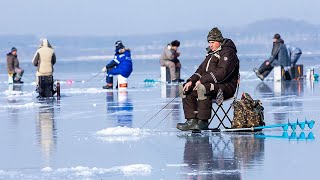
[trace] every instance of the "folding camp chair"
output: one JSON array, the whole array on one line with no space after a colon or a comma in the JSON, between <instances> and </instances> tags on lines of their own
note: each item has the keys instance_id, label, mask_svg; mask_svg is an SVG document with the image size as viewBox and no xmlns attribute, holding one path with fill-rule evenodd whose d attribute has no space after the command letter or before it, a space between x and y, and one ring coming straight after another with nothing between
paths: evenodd
<instances>
[{"instance_id":1,"label":"folding camp chair","mask_svg":"<svg viewBox=\"0 0 320 180\"><path fill-rule=\"evenodd\" d=\"M232 122L232 121L228 115L228 114L231 109L233 104L237 99L238 92L239 88L240 80L240 75L239 73L237 84L236 91L233 97L229 98L230 99L223 100L223 102L217 102L217 100L215 99L213 99L213 105L214 103L217 107L215 110L214 107L212 107L213 115L209 121L209 125L210 125L214 117L217 117L219 121L219 125L217 127L218 130L221 125L225 128L227 128L223 122L227 118L231 126ZM233 100L231 104L230 105L227 110L224 109L223 104L224 102ZM220 118L218 113L219 111L220 109L223 113L223 117L221 118Z\"/></svg>"}]
</instances>

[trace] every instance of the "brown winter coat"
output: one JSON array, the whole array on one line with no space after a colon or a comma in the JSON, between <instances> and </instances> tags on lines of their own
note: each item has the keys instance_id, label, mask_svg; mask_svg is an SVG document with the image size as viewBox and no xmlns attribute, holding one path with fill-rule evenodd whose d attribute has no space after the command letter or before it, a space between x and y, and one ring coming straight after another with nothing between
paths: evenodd
<instances>
[{"instance_id":1,"label":"brown winter coat","mask_svg":"<svg viewBox=\"0 0 320 180\"><path fill-rule=\"evenodd\" d=\"M225 39L221 44L221 49L215 52L209 52L204 60L196 71L188 80L195 84L200 79L201 84L205 84L209 83L213 85L215 89L222 89L227 97L223 98L228 98L232 97L236 90L239 72L239 60L237 56L237 51L236 47L231 39Z\"/></svg>"},{"instance_id":2,"label":"brown winter coat","mask_svg":"<svg viewBox=\"0 0 320 180\"><path fill-rule=\"evenodd\" d=\"M11 52L7 54L7 66L8 74L13 74L15 73L15 69L18 68L19 68L19 62L17 56L18 55L13 55Z\"/></svg>"}]
</instances>

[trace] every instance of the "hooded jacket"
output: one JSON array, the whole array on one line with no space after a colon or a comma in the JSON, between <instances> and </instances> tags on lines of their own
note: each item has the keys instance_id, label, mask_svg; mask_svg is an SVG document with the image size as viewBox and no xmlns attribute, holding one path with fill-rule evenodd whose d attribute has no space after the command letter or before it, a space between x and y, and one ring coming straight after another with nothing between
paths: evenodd
<instances>
[{"instance_id":1,"label":"hooded jacket","mask_svg":"<svg viewBox=\"0 0 320 180\"><path fill-rule=\"evenodd\" d=\"M239 60L237 56L237 50L235 45L231 39L224 39L220 47L215 52L209 51L204 60L196 71L188 80L195 84L199 79L202 84L210 83L214 85L218 85L219 87L223 88L223 86L230 86L233 92L236 90L239 72Z\"/></svg>"},{"instance_id":2,"label":"hooded jacket","mask_svg":"<svg viewBox=\"0 0 320 180\"><path fill-rule=\"evenodd\" d=\"M36 75L39 76L47 76L52 75L53 71L54 71L53 66L56 62L56 57L54 51L54 50L47 39L43 39L39 48L36 52L32 61L33 65L37 67L38 67L38 69Z\"/></svg>"},{"instance_id":3,"label":"hooded jacket","mask_svg":"<svg viewBox=\"0 0 320 180\"><path fill-rule=\"evenodd\" d=\"M285 67L290 66L291 63L289 57L286 46L279 41L281 41L280 39L273 43L273 47L270 58L269 59L269 63L273 65L274 66L280 65Z\"/></svg>"},{"instance_id":4,"label":"hooded jacket","mask_svg":"<svg viewBox=\"0 0 320 180\"><path fill-rule=\"evenodd\" d=\"M106 67L108 69L114 68L114 67L118 69L119 70L121 75L127 78L129 77L133 69L132 61L131 56L131 52L129 49L125 48L124 47L124 52L119 52L118 48L115 52L114 59L107 64Z\"/></svg>"},{"instance_id":5,"label":"hooded jacket","mask_svg":"<svg viewBox=\"0 0 320 180\"><path fill-rule=\"evenodd\" d=\"M179 61L177 58L178 56L176 51L172 49L171 50L171 46L169 43L163 50L163 52L160 58L160 60L167 61L172 61L176 63L176 62L180 62Z\"/></svg>"},{"instance_id":6,"label":"hooded jacket","mask_svg":"<svg viewBox=\"0 0 320 180\"><path fill-rule=\"evenodd\" d=\"M13 55L11 51L10 53L7 54L7 66L8 74L13 74L15 73L15 69L17 68L21 68L19 66L19 62L17 56L18 55Z\"/></svg>"}]
</instances>

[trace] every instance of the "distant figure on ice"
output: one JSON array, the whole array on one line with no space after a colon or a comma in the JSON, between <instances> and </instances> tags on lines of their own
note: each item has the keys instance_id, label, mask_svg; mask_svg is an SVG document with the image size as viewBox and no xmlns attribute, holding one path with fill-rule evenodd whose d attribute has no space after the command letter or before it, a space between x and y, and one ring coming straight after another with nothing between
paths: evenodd
<instances>
[{"instance_id":1,"label":"distant figure on ice","mask_svg":"<svg viewBox=\"0 0 320 180\"><path fill-rule=\"evenodd\" d=\"M106 81L106 85L102 87L104 88L102 89L112 89L113 87L113 75L119 75L119 74L124 77L127 78L129 77L133 69L132 64L131 53L129 49L124 46L120 40L115 42L115 52L114 59L108 64L104 67L102 68L102 72L107 72Z\"/></svg>"},{"instance_id":2,"label":"distant figure on ice","mask_svg":"<svg viewBox=\"0 0 320 180\"><path fill-rule=\"evenodd\" d=\"M237 83L239 76L239 60L237 56L237 50L235 45L231 39L223 38L221 31L216 26L208 33L207 40L209 44L208 51L204 61L200 65L196 71L187 81L183 86L180 86L180 92L184 92L181 94L186 122L177 124L177 128L182 131L193 130L201 130L208 129L209 124L208 121L211 117L212 105L212 99L216 99L218 103L221 102L225 99L229 99L236 93Z\"/></svg>"},{"instance_id":3,"label":"distant figure on ice","mask_svg":"<svg viewBox=\"0 0 320 180\"><path fill-rule=\"evenodd\" d=\"M178 58L180 56L180 52L178 50L179 45L180 47L180 43L178 40L174 40L164 48L163 52L160 58L160 62L161 66L164 66L170 69L171 82L184 82L184 80L179 78L181 77L180 76L181 64Z\"/></svg>"},{"instance_id":4,"label":"distant figure on ice","mask_svg":"<svg viewBox=\"0 0 320 180\"><path fill-rule=\"evenodd\" d=\"M285 45L287 50L290 62L290 70L292 79L294 76L295 78L295 67L297 63L297 62L302 54L302 50L300 48L292 46L293 45L285 44L285 43L284 40L281 39L281 43Z\"/></svg>"},{"instance_id":5,"label":"distant figure on ice","mask_svg":"<svg viewBox=\"0 0 320 180\"><path fill-rule=\"evenodd\" d=\"M51 45L47 39L42 39L40 43L40 45L35 54L32 61L33 65L37 67L36 78L37 86L37 90L41 97L52 97L55 93L53 89L53 70L54 72L53 66L56 62L56 56L54 50Z\"/></svg>"},{"instance_id":6,"label":"distant figure on ice","mask_svg":"<svg viewBox=\"0 0 320 180\"><path fill-rule=\"evenodd\" d=\"M272 71L275 66L283 66L286 71L290 68L290 61L287 50L285 45L281 43L281 37L279 34L275 34L273 40L273 49L272 47L271 55L269 59L263 62L263 64L258 68L260 69L255 68L253 69L256 74L256 76L262 80L263 81L265 77L267 77L271 71Z\"/></svg>"},{"instance_id":7,"label":"distant figure on ice","mask_svg":"<svg viewBox=\"0 0 320 180\"><path fill-rule=\"evenodd\" d=\"M12 46L11 52L7 54L7 65L8 75L12 77L13 79L13 83L20 84L24 82L22 80L21 82L22 75L23 77L24 70L19 67L19 61L17 57L17 48L13 47Z\"/></svg>"}]
</instances>

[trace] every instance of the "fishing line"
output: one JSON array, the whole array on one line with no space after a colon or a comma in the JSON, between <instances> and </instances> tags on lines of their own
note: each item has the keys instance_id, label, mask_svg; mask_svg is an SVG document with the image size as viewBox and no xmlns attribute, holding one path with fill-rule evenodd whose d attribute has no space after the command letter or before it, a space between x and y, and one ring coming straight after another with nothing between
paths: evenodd
<instances>
[{"instance_id":1,"label":"fishing line","mask_svg":"<svg viewBox=\"0 0 320 180\"><path fill-rule=\"evenodd\" d=\"M92 76L92 77L85 81L85 82L89 82L90 81L102 73L104 72L100 72L96 74Z\"/></svg>"},{"instance_id":2,"label":"fishing line","mask_svg":"<svg viewBox=\"0 0 320 180\"><path fill-rule=\"evenodd\" d=\"M158 126L171 114L178 106L181 102L180 102L175 106L173 108L162 120L155 126L152 128L154 129Z\"/></svg>"},{"instance_id":3,"label":"fishing line","mask_svg":"<svg viewBox=\"0 0 320 180\"><path fill-rule=\"evenodd\" d=\"M184 92L185 91L182 91L174 98L161 109L147 121L139 128L142 128L148 123L156 116L164 109L170 104Z\"/></svg>"}]
</instances>

